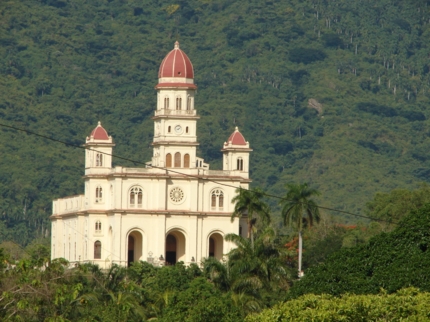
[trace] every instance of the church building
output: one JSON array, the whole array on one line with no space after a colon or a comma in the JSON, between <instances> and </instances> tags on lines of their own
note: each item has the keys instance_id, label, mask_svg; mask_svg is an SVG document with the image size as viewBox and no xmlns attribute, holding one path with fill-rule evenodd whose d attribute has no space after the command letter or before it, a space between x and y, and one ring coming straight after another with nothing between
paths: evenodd
<instances>
[{"instance_id":1,"label":"church building","mask_svg":"<svg viewBox=\"0 0 430 322\"><path fill-rule=\"evenodd\" d=\"M231 201L238 187L248 189L250 181L249 176L249 145L237 127L221 148L223 155L223 170L210 170L209 164L195 154L198 144L196 132L199 117L194 102L197 87L194 83L194 72L192 63L176 42L173 50L166 55L159 69L157 90L157 104L154 116L153 158L142 168L128 168L111 164L114 142L100 122L85 140L85 194L53 200L51 259L63 257L73 264L89 262L107 268L114 264L126 266L135 261L147 261L157 265L171 265L182 260L185 264L200 263L204 258L215 257L221 260L235 245L224 240L225 235L233 233L245 236L247 231L246 218L231 220L234 205Z\"/></svg>"}]
</instances>

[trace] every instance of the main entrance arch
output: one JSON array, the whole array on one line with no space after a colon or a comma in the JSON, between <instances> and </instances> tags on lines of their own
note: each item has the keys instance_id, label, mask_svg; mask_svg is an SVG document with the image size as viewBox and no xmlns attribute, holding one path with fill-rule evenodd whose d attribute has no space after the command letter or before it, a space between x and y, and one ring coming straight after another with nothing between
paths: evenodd
<instances>
[{"instance_id":1,"label":"main entrance arch","mask_svg":"<svg viewBox=\"0 0 430 322\"><path fill-rule=\"evenodd\" d=\"M209 257L214 257L219 260L222 260L223 256L223 247L224 241L223 236L219 233L214 233L209 236L209 248L208 253Z\"/></svg>"},{"instance_id":2,"label":"main entrance arch","mask_svg":"<svg viewBox=\"0 0 430 322\"><path fill-rule=\"evenodd\" d=\"M143 240L142 235L139 231L132 231L128 236L128 244L127 261L127 265L130 266L132 262L139 261L141 258L143 254L143 250L142 248L143 244Z\"/></svg>"},{"instance_id":3,"label":"main entrance arch","mask_svg":"<svg viewBox=\"0 0 430 322\"><path fill-rule=\"evenodd\" d=\"M181 232L176 230L168 233L166 237L166 245L165 260L167 265L173 265L177 263L175 262L181 261L185 261L185 250L186 240L184 234Z\"/></svg>"}]
</instances>

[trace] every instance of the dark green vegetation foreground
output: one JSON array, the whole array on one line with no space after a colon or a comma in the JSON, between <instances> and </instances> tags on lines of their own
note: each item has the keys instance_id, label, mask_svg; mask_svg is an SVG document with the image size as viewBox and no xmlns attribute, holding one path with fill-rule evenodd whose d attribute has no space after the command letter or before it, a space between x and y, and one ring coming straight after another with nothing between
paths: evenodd
<instances>
[{"instance_id":1,"label":"dark green vegetation foreground","mask_svg":"<svg viewBox=\"0 0 430 322\"><path fill-rule=\"evenodd\" d=\"M297 282L296 247L290 255L289 248L264 221L257 221L253 228L253 239L228 234L225 238L238 246L228 254L228 261L220 262L212 258L203 262L200 269L196 264L186 268L183 264L158 268L143 262L135 263L129 268L114 266L108 271L103 272L91 264L80 265L72 269L66 269L68 263L61 258L49 262L49 248L37 244L27 250L29 256L12 267L8 264L13 262L9 254L0 247L0 317L2 321L138 321L153 319L165 321L244 321L299 321L313 319L313 321L338 321L342 319L349 321L429 321L430 280L428 270L430 263L430 203L422 206L423 196L429 197L427 186L415 191L394 191L389 194L376 196L370 205L380 210L389 207L398 215L399 224L384 226L373 223L365 228L344 227L322 220L319 225L305 231L305 243L304 262L313 266L305 270L305 276ZM415 209L408 214L399 209ZM375 235L367 242L363 241L370 235ZM397 202L387 201L395 197Z\"/></svg>"},{"instance_id":2,"label":"dark green vegetation foreground","mask_svg":"<svg viewBox=\"0 0 430 322\"><path fill-rule=\"evenodd\" d=\"M407 1L394 0L328 1L295 0L291 1L162 1L44 0L8 1L0 1L0 123L26 128L79 146L100 119L118 144L114 153L143 162L150 160L153 129L151 117L155 108L157 73L160 62L177 38L194 64L199 91L195 103L201 117L198 130L200 154L216 168L221 168L220 147L237 124L254 150L251 159L251 175L256 185L274 194L281 194L284 182L308 182L322 193L321 204L356 212L364 209L364 204L376 191L388 191L399 186L411 189L420 181L429 181L429 91L428 45L430 41L428 4L425 0ZM0 240L15 240L24 245L37 236L47 235L52 199L82 192L83 152L28 135L1 128L0 143ZM118 165L128 165L123 161L113 160Z\"/></svg>"},{"instance_id":3,"label":"dark green vegetation foreground","mask_svg":"<svg viewBox=\"0 0 430 322\"><path fill-rule=\"evenodd\" d=\"M311 321L315 322L336 321L410 321L418 322L419 321L425 322L430 320L430 293L421 293L416 289L410 288L402 290L395 294L389 295L385 293L378 295L351 295L347 294L339 298L328 295L321 295L319 296L311 294L281 304L272 309L266 310L258 315L246 317L246 322L278 322Z\"/></svg>"}]
</instances>

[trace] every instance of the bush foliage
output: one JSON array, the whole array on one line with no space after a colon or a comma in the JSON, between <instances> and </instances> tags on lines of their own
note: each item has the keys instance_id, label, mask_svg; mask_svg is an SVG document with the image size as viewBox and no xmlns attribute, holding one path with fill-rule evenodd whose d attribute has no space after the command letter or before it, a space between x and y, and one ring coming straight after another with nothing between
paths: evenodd
<instances>
[{"instance_id":1,"label":"bush foliage","mask_svg":"<svg viewBox=\"0 0 430 322\"><path fill-rule=\"evenodd\" d=\"M400 290L394 294L383 293L376 295L355 295L349 294L339 297L335 297L331 295L317 295L311 294L302 296L297 299L285 302L277 305L273 308L265 310L260 314L249 316L244 320L247 322L266 322L309 321L319 322L328 321L428 321L430 308L430 293L422 292L414 288L408 288Z\"/></svg>"}]
</instances>

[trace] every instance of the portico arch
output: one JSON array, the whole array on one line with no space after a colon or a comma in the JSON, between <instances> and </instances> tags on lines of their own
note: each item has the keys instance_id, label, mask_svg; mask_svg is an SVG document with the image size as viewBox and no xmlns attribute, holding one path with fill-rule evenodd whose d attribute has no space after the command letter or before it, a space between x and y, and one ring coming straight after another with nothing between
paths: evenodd
<instances>
[{"instance_id":1,"label":"portico arch","mask_svg":"<svg viewBox=\"0 0 430 322\"><path fill-rule=\"evenodd\" d=\"M184 233L178 230L173 230L168 233L166 237L165 252L165 259L167 265L173 265L177 263L175 262L181 261L185 261L186 239Z\"/></svg>"},{"instance_id":2,"label":"portico arch","mask_svg":"<svg viewBox=\"0 0 430 322\"><path fill-rule=\"evenodd\" d=\"M208 242L208 257L213 257L221 261L223 257L223 253L224 239L220 232L214 232L209 235Z\"/></svg>"},{"instance_id":3,"label":"portico arch","mask_svg":"<svg viewBox=\"0 0 430 322\"><path fill-rule=\"evenodd\" d=\"M127 265L130 266L132 262L138 261L142 258L143 252L143 238L142 233L136 230L132 230L128 235L127 240Z\"/></svg>"}]
</instances>

